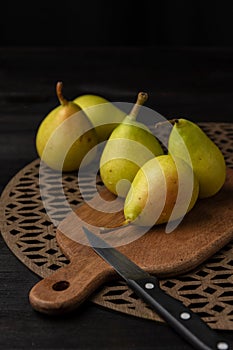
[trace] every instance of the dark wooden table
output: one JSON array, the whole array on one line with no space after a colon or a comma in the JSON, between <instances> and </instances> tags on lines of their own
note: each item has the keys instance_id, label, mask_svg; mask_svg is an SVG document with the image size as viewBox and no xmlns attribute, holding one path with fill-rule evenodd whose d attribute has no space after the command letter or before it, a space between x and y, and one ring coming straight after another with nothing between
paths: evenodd
<instances>
[{"instance_id":1,"label":"dark wooden table","mask_svg":"<svg viewBox=\"0 0 233 350\"><path fill-rule=\"evenodd\" d=\"M0 52L0 158L1 162L0 187L1 192L10 179L22 168L37 157L35 146L35 134L38 126L48 111L56 106L55 85L58 80L63 80L65 97L72 99L82 93L93 93L101 95L112 101L133 102L139 90L147 91L150 97L147 105L167 117L186 117L196 121L214 121L233 122L233 48L155 48L151 47L55 48L5 48L1 47ZM35 312L31 307L28 300L28 292L35 283L39 281L39 277L30 271L12 253L0 237L0 349L80 349L84 350L99 349L122 349L133 350L166 349L187 350L192 348L174 333L167 325L132 317L105 309L88 302L71 314L64 316L50 317ZM233 342L232 332L220 331L229 339Z\"/></svg>"}]
</instances>

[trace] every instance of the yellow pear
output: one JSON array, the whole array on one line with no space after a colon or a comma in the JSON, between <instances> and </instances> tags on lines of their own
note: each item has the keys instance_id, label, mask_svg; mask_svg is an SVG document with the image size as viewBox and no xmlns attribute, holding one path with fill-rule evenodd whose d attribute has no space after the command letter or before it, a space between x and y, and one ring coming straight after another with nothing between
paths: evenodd
<instances>
[{"instance_id":1,"label":"yellow pear","mask_svg":"<svg viewBox=\"0 0 233 350\"><path fill-rule=\"evenodd\" d=\"M226 166L223 154L217 146L198 125L186 119L174 119L174 125L169 136L168 149L169 153L173 156L176 156L182 158L191 165L198 179L200 187L199 196L201 198L206 198L212 196L218 192L224 184L226 176Z\"/></svg>"},{"instance_id":2,"label":"yellow pear","mask_svg":"<svg viewBox=\"0 0 233 350\"><path fill-rule=\"evenodd\" d=\"M163 154L163 150L160 144L156 138L144 124L136 121L137 116L140 108L148 98L147 93L139 93L137 101L129 115L124 118L123 122L114 129L107 142L102 153L100 161L100 175L104 184L109 191L121 197L125 197L130 187L131 182L139 169L146 161L157 155Z\"/></svg>"},{"instance_id":3,"label":"yellow pear","mask_svg":"<svg viewBox=\"0 0 233 350\"><path fill-rule=\"evenodd\" d=\"M53 109L42 121L37 131L36 138L36 147L39 157L52 169L64 171L74 171L78 169L82 161L84 160L84 165L89 164L95 156L96 148L93 148L98 142L96 133L90 121L81 108L74 103L65 99L62 93L62 82L58 82L56 85L56 91L60 104L60 105Z\"/></svg>"},{"instance_id":4,"label":"yellow pear","mask_svg":"<svg viewBox=\"0 0 233 350\"><path fill-rule=\"evenodd\" d=\"M96 95L92 94L85 94L79 96L72 101L77 104L84 111L95 128L99 142L102 142L108 139L111 133L118 124L122 122L127 113L122 112L118 107L101 96Z\"/></svg>"},{"instance_id":5,"label":"yellow pear","mask_svg":"<svg viewBox=\"0 0 233 350\"><path fill-rule=\"evenodd\" d=\"M137 173L133 181L130 189L126 197L124 207L125 224L131 222L138 225L151 227L154 225L165 223L183 218L193 207L197 201L199 190L199 184L197 179L191 168L186 162L181 159L172 157L168 154L155 157L144 164Z\"/></svg>"}]
</instances>

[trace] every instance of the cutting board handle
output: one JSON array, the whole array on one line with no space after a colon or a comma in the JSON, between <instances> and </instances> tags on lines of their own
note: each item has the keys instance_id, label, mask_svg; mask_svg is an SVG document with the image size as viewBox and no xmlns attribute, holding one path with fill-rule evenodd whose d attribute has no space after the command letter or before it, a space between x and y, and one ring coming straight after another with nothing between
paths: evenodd
<instances>
[{"instance_id":1,"label":"cutting board handle","mask_svg":"<svg viewBox=\"0 0 233 350\"><path fill-rule=\"evenodd\" d=\"M76 308L83 302L100 286L109 279L109 276L115 272L102 260L94 257L90 259L81 261L76 259L66 266L61 268L54 273L37 283L29 292L29 300L33 308L38 311L48 314L59 314L67 312Z\"/></svg>"}]
</instances>

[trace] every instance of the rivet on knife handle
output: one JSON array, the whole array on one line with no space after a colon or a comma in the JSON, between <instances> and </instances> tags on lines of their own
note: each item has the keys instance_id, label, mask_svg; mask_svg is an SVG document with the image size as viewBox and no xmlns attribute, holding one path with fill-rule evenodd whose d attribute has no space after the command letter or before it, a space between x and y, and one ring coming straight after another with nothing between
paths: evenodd
<instances>
[{"instance_id":1,"label":"rivet on knife handle","mask_svg":"<svg viewBox=\"0 0 233 350\"><path fill-rule=\"evenodd\" d=\"M216 333L205 323L199 318L199 316L186 307L179 301L170 296L159 288L157 278L152 276L149 278L134 280L127 279L127 284L148 304L169 324L184 338L197 349L204 350L230 350L230 345L221 336Z\"/></svg>"}]
</instances>

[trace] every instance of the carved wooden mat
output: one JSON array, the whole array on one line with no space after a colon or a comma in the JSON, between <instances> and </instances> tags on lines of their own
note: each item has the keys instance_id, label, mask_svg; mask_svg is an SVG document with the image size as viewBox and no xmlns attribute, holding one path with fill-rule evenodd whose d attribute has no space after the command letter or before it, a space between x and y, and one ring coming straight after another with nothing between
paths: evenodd
<instances>
[{"instance_id":1,"label":"carved wooden mat","mask_svg":"<svg viewBox=\"0 0 233 350\"><path fill-rule=\"evenodd\" d=\"M47 215L41 199L39 184L39 159L36 159L19 172L8 184L1 195L0 220L0 227L2 236L13 253L30 269L42 277L47 276L69 262L58 247L55 237L56 228ZM160 287L176 298L180 300L203 318L212 328L233 330L233 241L203 264L190 273L174 278L160 280ZM92 302L110 309L139 317L163 322L152 310L133 293L123 281L114 282L104 286L92 296ZM221 149L225 157L228 167L233 167L233 124L227 123L200 123L201 127L214 141ZM65 195L71 207L75 209L83 200L79 190L77 176L73 174L65 174L62 180ZM50 188L50 194L56 196L56 180L53 184L53 178L49 169L43 175L49 184ZM89 188L90 179L88 173L83 180L82 187ZM62 220L67 213L56 209L58 218ZM102 186L101 180L97 178L97 186Z\"/></svg>"}]
</instances>

